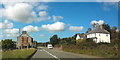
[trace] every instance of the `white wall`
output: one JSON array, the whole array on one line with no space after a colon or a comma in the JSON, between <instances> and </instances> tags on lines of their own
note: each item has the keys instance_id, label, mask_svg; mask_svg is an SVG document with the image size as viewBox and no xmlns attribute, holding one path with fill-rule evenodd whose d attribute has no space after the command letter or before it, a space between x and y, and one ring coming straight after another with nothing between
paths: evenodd
<instances>
[{"instance_id":1,"label":"white wall","mask_svg":"<svg viewBox=\"0 0 120 60\"><path fill-rule=\"evenodd\" d=\"M80 37L81 36L77 35L76 40L80 39Z\"/></svg>"},{"instance_id":2,"label":"white wall","mask_svg":"<svg viewBox=\"0 0 120 60\"><path fill-rule=\"evenodd\" d=\"M95 33L93 34L89 34L88 33L87 38L92 38L97 37L97 39L93 39L93 41L95 41L97 43L101 42L105 42L110 43L110 34L99 33Z\"/></svg>"}]
</instances>

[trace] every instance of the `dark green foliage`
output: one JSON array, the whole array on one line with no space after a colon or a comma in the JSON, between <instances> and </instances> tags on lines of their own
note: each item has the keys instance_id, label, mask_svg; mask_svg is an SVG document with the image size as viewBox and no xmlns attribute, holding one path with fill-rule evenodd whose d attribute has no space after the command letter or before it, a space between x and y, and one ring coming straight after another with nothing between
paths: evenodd
<instances>
[{"instance_id":1,"label":"dark green foliage","mask_svg":"<svg viewBox=\"0 0 120 60\"><path fill-rule=\"evenodd\" d=\"M59 36L55 35L50 38L50 42L53 46L57 44L61 44L63 45L74 44L75 46L76 43L75 36L67 38L63 38L61 39L57 37Z\"/></svg>"},{"instance_id":2,"label":"dark green foliage","mask_svg":"<svg viewBox=\"0 0 120 60\"><path fill-rule=\"evenodd\" d=\"M81 42L77 45L69 45L71 44L67 45L63 45L63 49L64 51L76 53L81 54L93 55L98 56L110 58L118 58L118 53L119 55L118 50L118 45L115 43L115 45L111 44L113 43L112 41L110 45L109 43L100 43L96 44L96 43L91 40L93 39L89 39L85 40ZM116 42L114 41L118 42L116 40L113 41Z\"/></svg>"},{"instance_id":3,"label":"dark green foliage","mask_svg":"<svg viewBox=\"0 0 120 60\"><path fill-rule=\"evenodd\" d=\"M117 28L117 27L114 26L111 30L111 39L117 39L118 37L118 32L116 32Z\"/></svg>"},{"instance_id":4,"label":"dark green foliage","mask_svg":"<svg viewBox=\"0 0 120 60\"><path fill-rule=\"evenodd\" d=\"M96 48L97 44L92 40L94 39L88 39L84 40L78 44L76 45L79 46L79 49L91 49Z\"/></svg>"},{"instance_id":5,"label":"dark green foliage","mask_svg":"<svg viewBox=\"0 0 120 60\"><path fill-rule=\"evenodd\" d=\"M13 41L11 40L13 39L4 39L6 40L2 40L2 49L5 50L11 50L16 48L16 44L15 43L17 42Z\"/></svg>"},{"instance_id":6,"label":"dark green foliage","mask_svg":"<svg viewBox=\"0 0 120 60\"><path fill-rule=\"evenodd\" d=\"M59 44L59 39L57 35L53 35L50 39L50 43L54 46L55 44Z\"/></svg>"},{"instance_id":7,"label":"dark green foliage","mask_svg":"<svg viewBox=\"0 0 120 60\"><path fill-rule=\"evenodd\" d=\"M93 29L89 28L88 29L86 32L87 33L91 31Z\"/></svg>"},{"instance_id":8,"label":"dark green foliage","mask_svg":"<svg viewBox=\"0 0 120 60\"><path fill-rule=\"evenodd\" d=\"M66 38L64 38L60 39L60 44L64 45L73 44L75 45L76 43L75 36L72 37Z\"/></svg>"},{"instance_id":9,"label":"dark green foliage","mask_svg":"<svg viewBox=\"0 0 120 60\"><path fill-rule=\"evenodd\" d=\"M103 24L103 28L109 32L111 32L111 29L109 24Z\"/></svg>"},{"instance_id":10,"label":"dark green foliage","mask_svg":"<svg viewBox=\"0 0 120 60\"><path fill-rule=\"evenodd\" d=\"M47 47L48 44L50 44L50 42L45 42L43 43L37 43L37 46Z\"/></svg>"},{"instance_id":11,"label":"dark green foliage","mask_svg":"<svg viewBox=\"0 0 120 60\"><path fill-rule=\"evenodd\" d=\"M118 35L120 33L115 31L118 29L116 26L114 26L111 28L109 24L103 24L103 28L109 32L110 32L111 38L112 39L118 39Z\"/></svg>"},{"instance_id":12,"label":"dark green foliage","mask_svg":"<svg viewBox=\"0 0 120 60\"><path fill-rule=\"evenodd\" d=\"M118 38L120 41L120 30L118 33Z\"/></svg>"}]
</instances>

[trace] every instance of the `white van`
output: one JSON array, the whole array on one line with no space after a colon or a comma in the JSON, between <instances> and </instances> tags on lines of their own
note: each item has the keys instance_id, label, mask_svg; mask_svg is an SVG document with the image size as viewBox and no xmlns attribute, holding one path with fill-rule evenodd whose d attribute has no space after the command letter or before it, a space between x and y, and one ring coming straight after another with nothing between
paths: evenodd
<instances>
[{"instance_id":1,"label":"white van","mask_svg":"<svg viewBox=\"0 0 120 60\"><path fill-rule=\"evenodd\" d=\"M52 44L48 44L47 47L49 49L53 49L53 48Z\"/></svg>"}]
</instances>

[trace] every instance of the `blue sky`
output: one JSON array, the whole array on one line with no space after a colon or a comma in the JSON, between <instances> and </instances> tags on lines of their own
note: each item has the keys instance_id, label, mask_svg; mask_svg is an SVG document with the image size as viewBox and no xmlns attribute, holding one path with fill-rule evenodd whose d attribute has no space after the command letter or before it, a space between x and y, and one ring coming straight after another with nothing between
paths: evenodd
<instances>
[{"instance_id":1,"label":"blue sky","mask_svg":"<svg viewBox=\"0 0 120 60\"><path fill-rule=\"evenodd\" d=\"M110 3L104 2L52 2L48 3L37 3L37 5L30 3L31 7L32 5L32 10L34 11L37 16L38 19L45 18L36 22L37 19L35 18L34 18L35 20L34 21L30 19L31 22L28 21L28 24L24 19L22 20L17 19L22 17L24 16L18 17L20 15L15 14L14 14L15 12L18 13L17 11L14 12L12 11L15 16L15 19L10 13L12 12L8 12L11 10L13 10L5 6L9 6L7 4L6 5L2 4L6 7L0 6L1 10L3 9L9 13L9 14L8 15L4 15L4 12L1 19L1 23L4 23L5 19L6 20L14 25L9 29L16 29L21 28L21 31L27 29L22 29L25 27L30 25L34 27L37 26L36 30L28 32L30 36L32 36L34 40L38 41L39 42L45 42L49 41L49 38L55 34L57 34L60 38L69 37L70 37L77 33L85 33L89 27L92 28L91 22L95 20L95 21L99 21L100 20L104 21L104 23L108 24L112 27L114 26L118 26L118 12L117 3L113 3L109 2ZM56 24L54 23L58 24L62 24L59 26L61 27L65 26L64 27L63 29L56 29L55 30L56 26L50 27L52 26L47 26L47 24L51 25L52 24ZM17 40L16 36L6 36L2 39L10 38L16 41ZM12 9L17 9L17 7L16 6L12 5L9 7L15 7ZM39 16L39 12L41 12L42 10L43 14L40 14L41 16L42 17L38 18ZM39 10L35 8L39 7L40 5L40 9ZM70 30L71 25L74 29ZM56 19L53 18L53 14L54 15ZM21 12L20 14L22 14L21 9L19 12ZM42 25L45 25L45 27L42 27ZM51 17L50 19L47 17ZM60 23L55 23L58 22ZM77 29L79 30L74 30ZM31 10L30 12L32 12ZM31 17L33 17L32 15ZM52 32L51 30L52 28ZM45 15L46 14L48 15ZM19 18L16 18L17 17ZM55 20L57 21L54 21ZM75 28L76 27L78 28Z\"/></svg>"}]
</instances>

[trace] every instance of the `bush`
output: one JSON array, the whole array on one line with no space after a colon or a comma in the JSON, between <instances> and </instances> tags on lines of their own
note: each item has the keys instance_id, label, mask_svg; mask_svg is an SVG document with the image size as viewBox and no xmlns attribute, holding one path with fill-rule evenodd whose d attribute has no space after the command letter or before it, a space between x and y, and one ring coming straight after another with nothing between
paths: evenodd
<instances>
[{"instance_id":1,"label":"bush","mask_svg":"<svg viewBox=\"0 0 120 60\"><path fill-rule=\"evenodd\" d=\"M113 45L111 42L111 44L107 43L97 43L99 44L95 43L92 39L86 39L88 40L79 41L79 39L76 43L78 44L74 45L70 45L72 44L66 45L63 46L63 50L66 51L75 53L82 54L92 55L104 57L111 58L118 58L118 53L119 55L118 50L118 45L117 44Z\"/></svg>"},{"instance_id":2,"label":"bush","mask_svg":"<svg viewBox=\"0 0 120 60\"><path fill-rule=\"evenodd\" d=\"M2 40L2 49L5 50L11 50L16 48L16 44L15 43L17 42L13 41L11 40L13 39L4 39L6 40Z\"/></svg>"}]
</instances>

